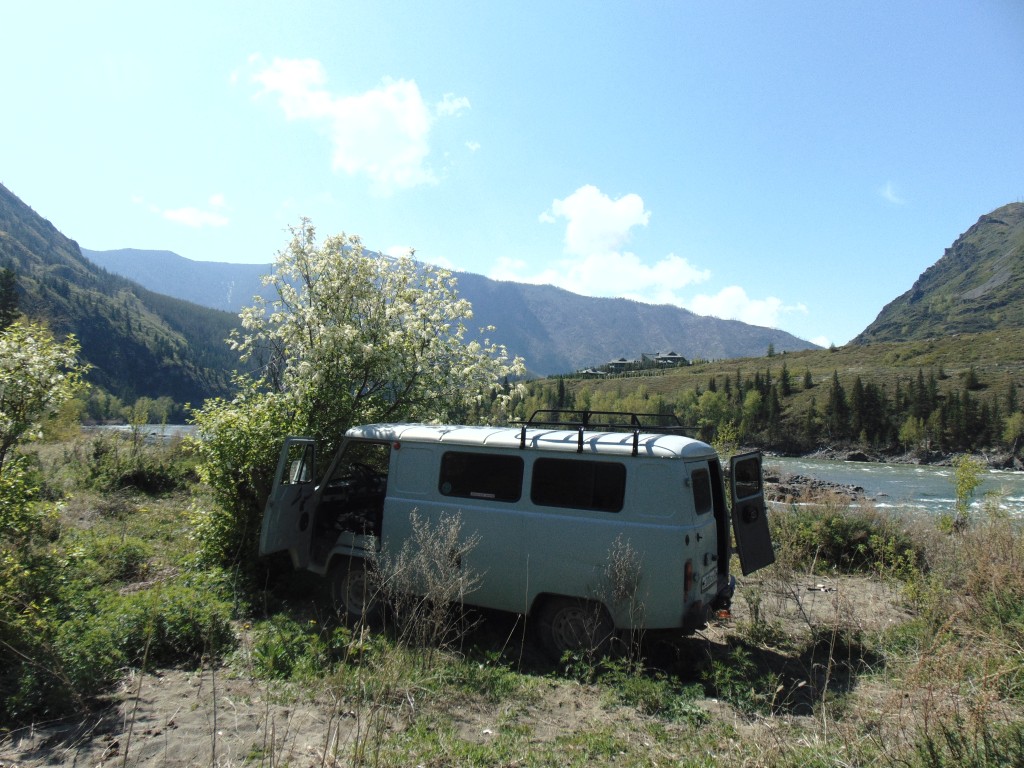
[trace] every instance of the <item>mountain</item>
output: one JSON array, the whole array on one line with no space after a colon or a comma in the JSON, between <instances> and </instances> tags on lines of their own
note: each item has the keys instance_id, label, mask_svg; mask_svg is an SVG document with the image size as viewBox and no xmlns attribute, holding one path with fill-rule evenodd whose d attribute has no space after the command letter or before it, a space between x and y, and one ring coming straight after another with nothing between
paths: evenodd
<instances>
[{"instance_id":1,"label":"mountain","mask_svg":"<svg viewBox=\"0 0 1024 768\"><path fill-rule=\"evenodd\" d=\"M779 330L755 326L736 321L701 316L671 305L651 305L624 299L586 297L555 287L493 280L474 273L456 272L458 294L472 303L476 326L495 326L489 338L505 345L512 354L523 356L531 373L538 375L566 373L621 358L636 359L643 353L673 351L689 359L716 359L764 355L770 345L778 352L812 349L816 346ZM179 298L212 307L237 312L263 289L258 277L270 270L270 265L195 262L170 252L133 250L91 251L83 248L83 254L102 267Z\"/></svg>"},{"instance_id":2,"label":"mountain","mask_svg":"<svg viewBox=\"0 0 1024 768\"><path fill-rule=\"evenodd\" d=\"M262 290L260 278L269 271L270 264L237 264L221 262L198 262L189 260L170 251L127 249L96 251L81 248L82 255L104 269L170 296L203 306L228 312L237 315L242 308L251 304L253 296ZM267 298L272 297L272 292L267 292Z\"/></svg>"},{"instance_id":3,"label":"mountain","mask_svg":"<svg viewBox=\"0 0 1024 768\"><path fill-rule=\"evenodd\" d=\"M167 396L179 403L201 403L207 396L228 394L231 371L238 367L237 357L223 341L237 324L237 316L165 296L103 269L85 258L77 245L0 184L0 265L16 272L20 310L33 319L45 321L58 337L74 333L81 345L81 358L91 366L86 380L131 403L140 396L155 398Z\"/></svg>"},{"instance_id":4,"label":"mountain","mask_svg":"<svg viewBox=\"0 0 1024 768\"><path fill-rule=\"evenodd\" d=\"M981 217L976 224L962 234L935 264L925 270L909 290L884 307L877 317L852 343L859 344L883 341L909 341L960 333L975 333L1010 328L1024 328L1024 203L1011 203Z\"/></svg>"}]
</instances>

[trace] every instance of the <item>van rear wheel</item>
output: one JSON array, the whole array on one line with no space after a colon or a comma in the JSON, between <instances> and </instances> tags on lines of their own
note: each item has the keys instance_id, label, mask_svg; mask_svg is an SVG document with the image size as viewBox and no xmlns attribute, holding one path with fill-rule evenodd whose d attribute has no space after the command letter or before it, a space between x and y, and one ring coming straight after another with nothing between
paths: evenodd
<instances>
[{"instance_id":1,"label":"van rear wheel","mask_svg":"<svg viewBox=\"0 0 1024 768\"><path fill-rule=\"evenodd\" d=\"M363 560L359 558L342 558L333 565L330 572L330 596L335 609L348 623L373 625L380 622L381 615L381 606L379 598L375 593L375 587Z\"/></svg>"},{"instance_id":2,"label":"van rear wheel","mask_svg":"<svg viewBox=\"0 0 1024 768\"><path fill-rule=\"evenodd\" d=\"M574 598L549 598L538 612L537 630L538 639L543 650L553 661L560 661L567 652L601 656L606 655L610 648L615 627L605 607L598 602Z\"/></svg>"}]
</instances>

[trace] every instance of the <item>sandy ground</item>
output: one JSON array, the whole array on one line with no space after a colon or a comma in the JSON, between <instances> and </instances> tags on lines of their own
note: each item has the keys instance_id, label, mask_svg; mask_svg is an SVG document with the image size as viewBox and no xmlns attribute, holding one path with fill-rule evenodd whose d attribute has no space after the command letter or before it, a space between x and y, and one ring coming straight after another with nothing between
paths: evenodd
<instances>
[{"instance_id":1,"label":"sandy ground","mask_svg":"<svg viewBox=\"0 0 1024 768\"><path fill-rule=\"evenodd\" d=\"M369 726L360 716L326 693L313 693L293 685L248 679L223 668L199 670L170 669L125 679L105 710L73 722L50 723L18 730L0 744L0 768L36 766L279 766L332 766L345 764ZM792 637L824 624L872 632L906 618L895 594L879 581L856 577L829 579L809 577L780 584L752 579L739 587L732 618L714 624L689 643L722 644L741 622L750 622L752 608ZM545 742L579 729L639 716L633 710L609 710L597 689L564 680L546 679L536 703L514 715L516 724L529 729L532 741ZM510 714L503 705L477 700L451 703L446 709L466 741L484 741L496 736L500 722L508 722ZM717 716L728 716L717 702L707 701L705 706ZM388 728L402 727L400 723L390 722Z\"/></svg>"}]
</instances>

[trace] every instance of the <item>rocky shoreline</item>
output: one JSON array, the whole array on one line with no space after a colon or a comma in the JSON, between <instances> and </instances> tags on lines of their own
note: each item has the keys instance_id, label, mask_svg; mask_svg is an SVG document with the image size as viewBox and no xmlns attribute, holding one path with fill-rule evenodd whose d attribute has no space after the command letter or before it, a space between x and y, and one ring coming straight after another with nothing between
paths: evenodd
<instances>
[{"instance_id":1,"label":"rocky shoreline","mask_svg":"<svg viewBox=\"0 0 1024 768\"><path fill-rule=\"evenodd\" d=\"M764 476L765 490L765 500L771 502L791 503L800 500L830 496L847 499L852 502L862 501L867 497L863 487L852 485L841 484L797 474L774 474L769 472Z\"/></svg>"},{"instance_id":2,"label":"rocky shoreline","mask_svg":"<svg viewBox=\"0 0 1024 768\"><path fill-rule=\"evenodd\" d=\"M896 464L951 466L958 457L964 454L933 451L929 452L911 452L893 455L830 447L825 447L808 454L803 454L802 458L836 461L845 461L870 463L874 462ZM988 468L1017 471L1024 471L1024 461L1015 454L1004 452L971 454L979 458Z\"/></svg>"}]
</instances>

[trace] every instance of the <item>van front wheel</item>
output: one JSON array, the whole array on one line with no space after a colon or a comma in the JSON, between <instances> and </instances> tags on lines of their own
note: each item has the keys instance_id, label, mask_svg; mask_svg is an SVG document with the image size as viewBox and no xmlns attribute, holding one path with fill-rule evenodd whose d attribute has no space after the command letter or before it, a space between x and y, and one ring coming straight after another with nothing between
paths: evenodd
<instances>
[{"instance_id":1,"label":"van front wheel","mask_svg":"<svg viewBox=\"0 0 1024 768\"><path fill-rule=\"evenodd\" d=\"M332 602L339 615L350 623L376 624L380 618L380 602L363 560L359 558L344 558L334 564L330 572L330 593Z\"/></svg>"},{"instance_id":2,"label":"van front wheel","mask_svg":"<svg viewBox=\"0 0 1024 768\"><path fill-rule=\"evenodd\" d=\"M560 661L566 652L581 652L595 656L602 656L608 653L614 631L614 625L605 607L598 602L572 598L549 598L538 612L537 630L539 642L545 653L554 661Z\"/></svg>"}]
</instances>

